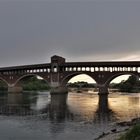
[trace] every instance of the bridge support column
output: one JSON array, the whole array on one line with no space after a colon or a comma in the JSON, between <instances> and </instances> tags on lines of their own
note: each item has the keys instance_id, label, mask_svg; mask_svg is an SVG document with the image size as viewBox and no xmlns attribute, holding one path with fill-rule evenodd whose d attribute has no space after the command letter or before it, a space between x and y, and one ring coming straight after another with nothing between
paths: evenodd
<instances>
[{"instance_id":1,"label":"bridge support column","mask_svg":"<svg viewBox=\"0 0 140 140\"><path fill-rule=\"evenodd\" d=\"M105 85L98 85L99 90L99 94L109 94L108 89L109 88Z\"/></svg>"},{"instance_id":2,"label":"bridge support column","mask_svg":"<svg viewBox=\"0 0 140 140\"><path fill-rule=\"evenodd\" d=\"M51 82L51 87L50 94L67 94L68 92L68 91L67 87L60 85L60 83L58 82Z\"/></svg>"},{"instance_id":3,"label":"bridge support column","mask_svg":"<svg viewBox=\"0 0 140 140\"><path fill-rule=\"evenodd\" d=\"M98 104L99 106L99 110L104 112L109 111L108 106L108 94L109 94L107 86L103 85L99 85L98 88L99 86L99 91L98 96L99 94L99 100Z\"/></svg>"},{"instance_id":4,"label":"bridge support column","mask_svg":"<svg viewBox=\"0 0 140 140\"><path fill-rule=\"evenodd\" d=\"M50 93L51 94L68 94L68 90L67 87L62 86L58 86L56 87L52 87Z\"/></svg>"},{"instance_id":5,"label":"bridge support column","mask_svg":"<svg viewBox=\"0 0 140 140\"><path fill-rule=\"evenodd\" d=\"M23 91L23 88L22 87L18 85L14 85L14 86L9 85L8 88L8 92L11 93L19 93Z\"/></svg>"}]
</instances>

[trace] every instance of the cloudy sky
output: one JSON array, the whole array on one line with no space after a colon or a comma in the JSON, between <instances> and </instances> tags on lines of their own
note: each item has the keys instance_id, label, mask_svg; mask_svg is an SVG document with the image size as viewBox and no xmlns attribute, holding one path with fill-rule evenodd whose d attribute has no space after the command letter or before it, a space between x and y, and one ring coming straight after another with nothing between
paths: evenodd
<instances>
[{"instance_id":1,"label":"cloudy sky","mask_svg":"<svg viewBox=\"0 0 140 140\"><path fill-rule=\"evenodd\" d=\"M27 0L0 0L0 66L7 66L29 64L42 63L46 63L50 62L50 57L55 54L60 55L67 58L67 61L94 61L101 60L99 61L111 60L140 60L140 1L129 0L129 2L125 0L120 1L114 0L104 0L106 1L98 0L84 0L76 0L78 1L70 0L65 0L65 2L61 0L55 1L57 0Z\"/></svg>"}]
</instances>

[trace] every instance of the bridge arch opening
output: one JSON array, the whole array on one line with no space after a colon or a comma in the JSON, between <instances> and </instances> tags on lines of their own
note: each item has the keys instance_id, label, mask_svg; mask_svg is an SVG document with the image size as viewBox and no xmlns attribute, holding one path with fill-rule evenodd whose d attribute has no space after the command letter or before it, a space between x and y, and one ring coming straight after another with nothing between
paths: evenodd
<instances>
[{"instance_id":1,"label":"bridge arch opening","mask_svg":"<svg viewBox=\"0 0 140 140\"><path fill-rule=\"evenodd\" d=\"M41 90L48 90L50 89L50 85L49 82L42 77L38 75L34 74L28 74L30 75L25 75L21 77L16 81L15 86L19 86L22 87L23 91L27 91L36 90L40 91Z\"/></svg>"},{"instance_id":2,"label":"bridge arch opening","mask_svg":"<svg viewBox=\"0 0 140 140\"><path fill-rule=\"evenodd\" d=\"M120 92L132 93L133 92L140 92L140 83L139 76L135 74L131 73L127 73L129 74L123 74L115 75L112 77L110 79L107 84L109 89L109 93Z\"/></svg>"},{"instance_id":3,"label":"bridge arch opening","mask_svg":"<svg viewBox=\"0 0 140 140\"><path fill-rule=\"evenodd\" d=\"M98 92L96 81L89 75L87 74L72 74L74 75L69 75L71 76L67 77L66 81L65 81L67 86L69 90L69 91L74 92Z\"/></svg>"}]
</instances>

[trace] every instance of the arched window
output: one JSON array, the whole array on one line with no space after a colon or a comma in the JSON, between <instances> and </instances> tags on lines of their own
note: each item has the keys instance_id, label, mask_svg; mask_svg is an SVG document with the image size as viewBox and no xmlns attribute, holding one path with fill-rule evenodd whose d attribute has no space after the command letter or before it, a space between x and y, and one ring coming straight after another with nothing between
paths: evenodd
<instances>
[{"instance_id":1,"label":"arched window","mask_svg":"<svg viewBox=\"0 0 140 140\"><path fill-rule=\"evenodd\" d=\"M53 67L53 72L57 72L58 71L56 66Z\"/></svg>"}]
</instances>

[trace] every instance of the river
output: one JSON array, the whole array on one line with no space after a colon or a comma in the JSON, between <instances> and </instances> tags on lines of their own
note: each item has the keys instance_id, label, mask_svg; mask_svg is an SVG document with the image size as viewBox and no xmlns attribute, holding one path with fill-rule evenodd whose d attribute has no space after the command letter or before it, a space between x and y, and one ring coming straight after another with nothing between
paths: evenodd
<instances>
[{"instance_id":1,"label":"river","mask_svg":"<svg viewBox=\"0 0 140 140\"><path fill-rule=\"evenodd\" d=\"M0 94L0 140L76 140L80 139L81 140L93 140L104 132L109 131L117 126L114 124L117 122L124 121L128 121L134 118L140 117L140 93L130 93L126 94L116 93L109 94L108 101L108 111L101 111L98 102L98 95L94 93L68 93L68 97L63 96L63 97L58 96L52 97L50 96L49 92L27 92L20 94L9 94L2 92Z\"/></svg>"}]
</instances>

